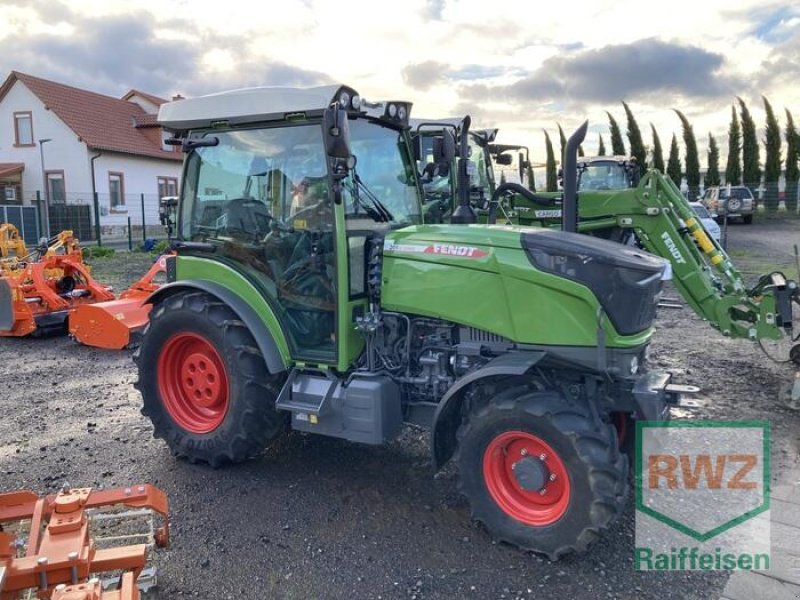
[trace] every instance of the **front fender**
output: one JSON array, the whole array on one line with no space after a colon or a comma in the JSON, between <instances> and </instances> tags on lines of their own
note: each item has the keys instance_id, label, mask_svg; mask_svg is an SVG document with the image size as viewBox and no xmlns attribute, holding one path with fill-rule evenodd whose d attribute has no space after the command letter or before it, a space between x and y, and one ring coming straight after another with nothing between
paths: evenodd
<instances>
[{"instance_id":1,"label":"front fender","mask_svg":"<svg viewBox=\"0 0 800 600\"><path fill-rule=\"evenodd\" d=\"M459 379L445 394L438 406L434 415L431 436L432 457L434 469L438 471L452 456L457 444L456 434L461 421L461 408L463 400L463 393L473 384L477 381L500 376L513 377L519 377L525 374L546 356L546 352L536 351L518 351L504 354L493 359L483 366Z\"/></svg>"},{"instance_id":2,"label":"front fender","mask_svg":"<svg viewBox=\"0 0 800 600\"><path fill-rule=\"evenodd\" d=\"M149 296L146 302L155 305L171 295L185 291L202 291L216 298L230 307L242 321L253 336L264 359L269 372L273 374L281 373L287 369L288 359L288 349L282 335L278 337L281 331L273 332L252 306L233 291L219 284L210 281L200 280L181 280L161 286L158 290ZM283 353L278 342L283 342ZM266 310L273 312L264 302Z\"/></svg>"}]
</instances>

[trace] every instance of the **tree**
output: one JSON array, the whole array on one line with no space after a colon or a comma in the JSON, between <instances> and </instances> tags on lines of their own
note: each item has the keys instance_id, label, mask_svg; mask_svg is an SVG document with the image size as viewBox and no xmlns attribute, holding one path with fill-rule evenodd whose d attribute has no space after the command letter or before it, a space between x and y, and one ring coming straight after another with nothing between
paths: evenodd
<instances>
[{"instance_id":1,"label":"tree","mask_svg":"<svg viewBox=\"0 0 800 600\"><path fill-rule=\"evenodd\" d=\"M602 134L598 134L599 138L598 152L597 155L600 156L605 156L606 154L606 150Z\"/></svg>"},{"instance_id":2,"label":"tree","mask_svg":"<svg viewBox=\"0 0 800 600\"><path fill-rule=\"evenodd\" d=\"M668 158L666 172L676 185L680 188L682 176L681 169L681 165L678 146L677 138L675 134L673 135Z\"/></svg>"},{"instance_id":3,"label":"tree","mask_svg":"<svg viewBox=\"0 0 800 600\"><path fill-rule=\"evenodd\" d=\"M741 160L741 135L735 107L732 105L732 112L729 130L728 154L725 175L725 180L727 184L734 185L739 185L742 183Z\"/></svg>"},{"instance_id":4,"label":"tree","mask_svg":"<svg viewBox=\"0 0 800 600\"><path fill-rule=\"evenodd\" d=\"M653 146L652 167L664 175L665 169L662 146L657 132L653 124L651 123L652 136L653 140Z\"/></svg>"},{"instance_id":5,"label":"tree","mask_svg":"<svg viewBox=\"0 0 800 600\"><path fill-rule=\"evenodd\" d=\"M785 137L787 145L787 150L785 168L785 178L786 182L785 201L787 210L794 214L797 211L798 201L798 180L800 180L800 166L797 164L800 159L800 135L796 130L792 116L788 109L786 109L787 122L785 132Z\"/></svg>"},{"instance_id":6,"label":"tree","mask_svg":"<svg viewBox=\"0 0 800 600\"><path fill-rule=\"evenodd\" d=\"M740 113L742 136L742 173L744 185L748 186L755 197L757 194L757 189L760 185L761 179L761 172L759 164L759 146L756 135L756 127L752 117L744 101L739 97L737 97L740 107Z\"/></svg>"},{"instance_id":7,"label":"tree","mask_svg":"<svg viewBox=\"0 0 800 600\"><path fill-rule=\"evenodd\" d=\"M547 131L544 131L546 148L546 192L553 192L557 191L557 184L556 163L552 143L548 134Z\"/></svg>"},{"instance_id":8,"label":"tree","mask_svg":"<svg viewBox=\"0 0 800 600\"><path fill-rule=\"evenodd\" d=\"M507 183L505 172L506 171L501 171L500 180L499 185L503 185L503 184Z\"/></svg>"},{"instance_id":9,"label":"tree","mask_svg":"<svg viewBox=\"0 0 800 600\"><path fill-rule=\"evenodd\" d=\"M560 152L559 163L563 168L564 156L564 152L566 148L567 142L566 137L562 128L560 124L557 124L559 133L560 145Z\"/></svg>"},{"instance_id":10,"label":"tree","mask_svg":"<svg viewBox=\"0 0 800 600\"><path fill-rule=\"evenodd\" d=\"M526 174L529 191L535 192L536 190L535 180L533 168L529 161L526 167Z\"/></svg>"},{"instance_id":11,"label":"tree","mask_svg":"<svg viewBox=\"0 0 800 600\"><path fill-rule=\"evenodd\" d=\"M719 149L716 141L713 135L709 133L708 166L705 179L705 187L714 186L720 186L719 158Z\"/></svg>"},{"instance_id":12,"label":"tree","mask_svg":"<svg viewBox=\"0 0 800 600\"><path fill-rule=\"evenodd\" d=\"M585 155L584 150L582 144L578 146L578 157L584 157Z\"/></svg>"},{"instance_id":13,"label":"tree","mask_svg":"<svg viewBox=\"0 0 800 600\"><path fill-rule=\"evenodd\" d=\"M643 142L641 132L632 112L627 103L623 101L622 103L626 114L627 122L627 134L629 142L630 151L630 155L636 159L643 173L646 169L647 151Z\"/></svg>"},{"instance_id":14,"label":"tree","mask_svg":"<svg viewBox=\"0 0 800 600\"><path fill-rule=\"evenodd\" d=\"M618 124L610 112L607 111L609 122L611 139L612 151L612 155L625 155L626 153L625 148L620 129Z\"/></svg>"},{"instance_id":15,"label":"tree","mask_svg":"<svg viewBox=\"0 0 800 600\"><path fill-rule=\"evenodd\" d=\"M773 212L777 211L779 202L778 193L778 183L781 173L781 133L779 124L770 103L766 97L762 96L766 115L765 150L765 165L764 172L766 189L765 200L765 206L767 210Z\"/></svg>"},{"instance_id":16,"label":"tree","mask_svg":"<svg viewBox=\"0 0 800 600\"><path fill-rule=\"evenodd\" d=\"M690 199L695 199L699 193L700 171L698 152L696 139L693 132L693 128L686 117L681 111L674 109L680 120L682 125L682 130L685 149L685 173L687 181L688 191Z\"/></svg>"}]
</instances>

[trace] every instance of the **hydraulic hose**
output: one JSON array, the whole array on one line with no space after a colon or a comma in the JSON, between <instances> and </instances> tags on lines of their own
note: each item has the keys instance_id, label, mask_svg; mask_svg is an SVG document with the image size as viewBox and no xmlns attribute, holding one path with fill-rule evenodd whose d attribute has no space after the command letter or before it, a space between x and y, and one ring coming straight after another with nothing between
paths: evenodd
<instances>
[{"instance_id":1,"label":"hydraulic hose","mask_svg":"<svg viewBox=\"0 0 800 600\"><path fill-rule=\"evenodd\" d=\"M490 202L487 220L488 224L495 224L500 197L507 192L512 192L534 203L546 206L559 206L563 198L559 197L547 197L539 195L516 183L505 183L498 186L492 195Z\"/></svg>"}]
</instances>

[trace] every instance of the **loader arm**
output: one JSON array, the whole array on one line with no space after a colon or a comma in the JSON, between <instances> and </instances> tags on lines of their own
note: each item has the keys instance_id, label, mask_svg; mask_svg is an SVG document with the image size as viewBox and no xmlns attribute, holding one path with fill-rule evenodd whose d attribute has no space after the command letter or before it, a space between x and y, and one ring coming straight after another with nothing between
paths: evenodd
<instances>
[{"instance_id":1,"label":"loader arm","mask_svg":"<svg viewBox=\"0 0 800 600\"><path fill-rule=\"evenodd\" d=\"M612 231L632 231L645 250L670 261L672 268L674 285L687 303L696 313L728 337L779 340L791 329L791 304L798 301L797 283L787 280L780 272L763 275L755 287L747 289L744 279L720 244L710 236L672 180L651 169L642 179L637 187L610 192L579 192L579 232L602 235ZM554 223L552 210L542 213L533 208L537 204L516 195L514 205L517 210L527 204L533 205L519 212L520 220L525 224L557 225L560 214ZM549 219L536 218L537 214L548 214Z\"/></svg>"}]
</instances>

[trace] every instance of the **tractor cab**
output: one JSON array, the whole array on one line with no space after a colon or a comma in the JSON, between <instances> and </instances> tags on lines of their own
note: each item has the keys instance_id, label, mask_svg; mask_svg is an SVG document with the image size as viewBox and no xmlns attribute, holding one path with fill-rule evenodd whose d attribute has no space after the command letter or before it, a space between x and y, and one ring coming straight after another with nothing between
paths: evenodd
<instances>
[{"instance_id":1,"label":"tractor cab","mask_svg":"<svg viewBox=\"0 0 800 600\"><path fill-rule=\"evenodd\" d=\"M633 188L637 186L641 177L640 168L635 158L620 156L578 158L578 190L589 191L609 191Z\"/></svg>"},{"instance_id":2,"label":"tractor cab","mask_svg":"<svg viewBox=\"0 0 800 600\"><path fill-rule=\"evenodd\" d=\"M411 103L397 102L369 103L345 85L306 89L258 88L184 100L163 106L159 119L165 127L175 131L187 155L177 221L178 278L185 279L195 268L235 270L268 302L285 336L285 353L295 360L347 365L358 351L358 341L349 323L354 307L363 303L367 241L388 231L421 222L418 186L406 133ZM200 263L193 259L212 255L214 260Z\"/></svg>"}]
</instances>

